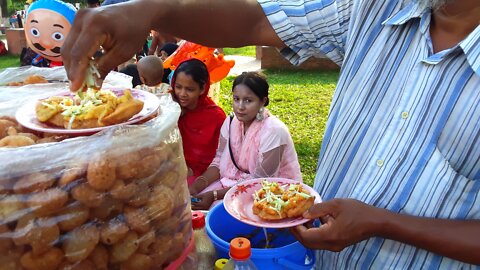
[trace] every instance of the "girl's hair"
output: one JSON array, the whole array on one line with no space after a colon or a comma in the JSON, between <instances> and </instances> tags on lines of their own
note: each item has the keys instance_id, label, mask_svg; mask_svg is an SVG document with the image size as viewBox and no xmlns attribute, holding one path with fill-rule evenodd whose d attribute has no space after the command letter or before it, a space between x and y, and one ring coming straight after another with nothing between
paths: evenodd
<instances>
[{"instance_id":1,"label":"girl's hair","mask_svg":"<svg viewBox=\"0 0 480 270\"><path fill-rule=\"evenodd\" d=\"M172 81L176 79L177 75L181 72L183 72L187 75L191 76L194 81L199 84L200 88L201 89L205 89L206 84L209 84L209 74L206 66L202 61L195 58L193 58L188 60L181 63L176 69L173 76ZM173 84L172 87L174 87Z\"/></svg>"},{"instance_id":2,"label":"girl's hair","mask_svg":"<svg viewBox=\"0 0 480 270\"><path fill-rule=\"evenodd\" d=\"M264 106L267 106L269 103L269 97L268 99L269 91L269 85L264 75L260 73L256 72L243 72L242 74L236 77L233 83L232 90L238 85L243 84L253 91L255 95L259 97L262 101L265 97L267 98Z\"/></svg>"}]
</instances>

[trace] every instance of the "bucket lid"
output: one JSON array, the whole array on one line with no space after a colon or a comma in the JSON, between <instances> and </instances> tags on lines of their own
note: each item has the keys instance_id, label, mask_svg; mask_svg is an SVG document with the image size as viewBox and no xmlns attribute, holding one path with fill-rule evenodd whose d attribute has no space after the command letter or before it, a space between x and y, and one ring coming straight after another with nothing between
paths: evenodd
<instances>
[{"instance_id":1,"label":"bucket lid","mask_svg":"<svg viewBox=\"0 0 480 270\"><path fill-rule=\"evenodd\" d=\"M194 230L197 229L201 229L205 227L205 216L203 212L199 211L192 211L192 227Z\"/></svg>"},{"instance_id":2,"label":"bucket lid","mask_svg":"<svg viewBox=\"0 0 480 270\"><path fill-rule=\"evenodd\" d=\"M228 259L224 258L220 258L222 259L219 259L215 261L215 265L214 270L222 270L228 261Z\"/></svg>"},{"instance_id":3,"label":"bucket lid","mask_svg":"<svg viewBox=\"0 0 480 270\"><path fill-rule=\"evenodd\" d=\"M249 258L251 255L251 246L250 241L246 238L240 237L239 237L232 239L230 242L230 256L235 259L242 260Z\"/></svg>"}]
</instances>

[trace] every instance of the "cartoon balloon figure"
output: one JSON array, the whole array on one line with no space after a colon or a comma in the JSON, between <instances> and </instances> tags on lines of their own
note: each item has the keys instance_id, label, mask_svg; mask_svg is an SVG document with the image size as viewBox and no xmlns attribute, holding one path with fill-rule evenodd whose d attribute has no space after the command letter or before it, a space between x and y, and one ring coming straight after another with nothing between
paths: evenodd
<instances>
[{"instance_id":1,"label":"cartoon balloon figure","mask_svg":"<svg viewBox=\"0 0 480 270\"><path fill-rule=\"evenodd\" d=\"M51 67L63 65L60 50L70 30L73 23L76 11L75 6L63 2L59 0L37 0L28 8L25 21L25 31L27 43L30 48L38 55L32 61L32 65L39 65L39 63L46 60L50 64L46 65Z\"/></svg>"},{"instance_id":2,"label":"cartoon balloon figure","mask_svg":"<svg viewBox=\"0 0 480 270\"><path fill-rule=\"evenodd\" d=\"M169 68L173 70L182 62L187 59L194 58L198 59L204 62L210 75L210 83L212 84L220 81L227 76L230 70L235 64L234 60L225 60L223 54L216 55L214 52L214 48L207 47L187 41L180 45L178 49L164 61L164 68Z\"/></svg>"}]
</instances>

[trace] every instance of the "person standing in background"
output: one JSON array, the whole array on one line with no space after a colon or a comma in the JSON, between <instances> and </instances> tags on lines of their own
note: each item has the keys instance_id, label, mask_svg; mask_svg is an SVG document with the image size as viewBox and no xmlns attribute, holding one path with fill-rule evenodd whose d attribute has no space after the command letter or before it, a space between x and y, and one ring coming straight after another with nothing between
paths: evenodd
<instances>
[{"instance_id":1,"label":"person standing in background","mask_svg":"<svg viewBox=\"0 0 480 270\"><path fill-rule=\"evenodd\" d=\"M100 6L100 1L98 0L88 0L86 1L87 3L87 8L95 8Z\"/></svg>"},{"instance_id":2,"label":"person standing in background","mask_svg":"<svg viewBox=\"0 0 480 270\"><path fill-rule=\"evenodd\" d=\"M167 43L172 43L176 44L179 40L177 38L171 35L152 30L151 33L152 38L152 42L148 51L148 55L155 55L160 56L161 48Z\"/></svg>"},{"instance_id":3,"label":"person standing in background","mask_svg":"<svg viewBox=\"0 0 480 270\"><path fill-rule=\"evenodd\" d=\"M23 28L23 17L20 11L16 13L18 14L16 15L17 19L18 28Z\"/></svg>"}]
</instances>

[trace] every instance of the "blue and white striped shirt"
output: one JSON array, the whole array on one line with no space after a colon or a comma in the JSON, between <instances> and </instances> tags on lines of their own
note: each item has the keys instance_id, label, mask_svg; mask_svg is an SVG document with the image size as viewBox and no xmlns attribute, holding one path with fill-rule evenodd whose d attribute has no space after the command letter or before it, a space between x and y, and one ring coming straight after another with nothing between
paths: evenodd
<instances>
[{"instance_id":1,"label":"blue and white striped shirt","mask_svg":"<svg viewBox=\"0 0 480 270\"><path fill-rule=\"evenodd\" d=\"M429 33L431 17L430 10L413 2L397 0L357 0L307 0L277 1L259 0L272 26L287 46L280 52L295 65L316 54L323 53L341 66L341 73L332 102L319 160L314 188L327 200L334 198L354 198L369 204L399 213L425 217L456 219L480 219L480 25L455 47L434 54ZM398 242L381 238L371 238L338 252L317 251L318 266L324 269L467 269L476 267Z\"/></svg>"}]
</instances>

